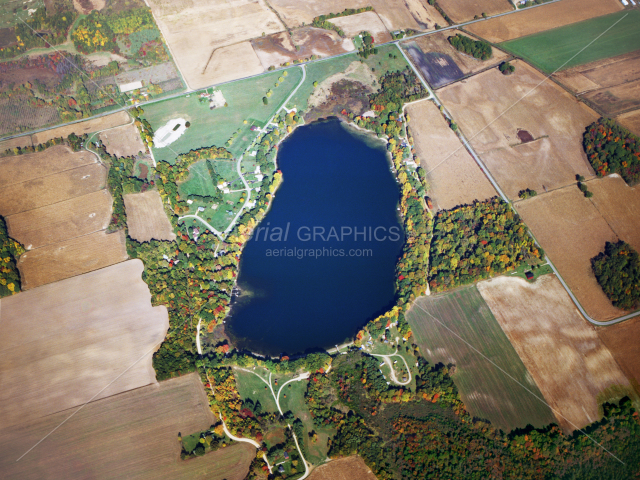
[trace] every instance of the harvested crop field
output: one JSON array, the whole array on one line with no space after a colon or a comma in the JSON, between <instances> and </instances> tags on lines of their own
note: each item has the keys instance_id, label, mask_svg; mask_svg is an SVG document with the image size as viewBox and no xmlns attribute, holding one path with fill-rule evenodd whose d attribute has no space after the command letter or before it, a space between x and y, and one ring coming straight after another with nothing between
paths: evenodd
<instances>
[{"instance_id":1,"label":"harvested crop field","mask_svg":"<svg viewBox=\"0 0 640 480\"><path fill-rule=\"evenodd\" d=\"M388 30L390 31L410 29L418 31L423 30L430 30L434 29L436 24L442 27L447 25L446 21L434 6L430 5L427 0L371 0L371 4Z\"/></svg>"},{"instance_id":2,"label":"harvested crop field","mask_svg":"<svg viewBox=\"0 0 640 480\"><path fill-rule=\"evenodd\" d=\"M26 252L20 258L17 264L22 279L22 289L26 290L104 268L125 261L128 257L126 249L125 235L122 230L108 235L104 230L87 235L74 238Z\"/></svg>"},{"instance_id":3,"label":"harvested crop field","mask_svg":"<svg viewBox=\"0 0 640 480\"><path fill-rule=\"evenodd\" d=\"M5 218L10 236L18 241L28 250L34 249L98 231L106 229L111 219L112 205L112 198L108 191L104 189L61 202L16 214Z\"/></svg>"},{"instance_id":4,"label":"harvested crop field","mask_svg":"<svg viewBox=\"0 0 640 480\"><path fill-rule=\"evenodd\" d=\"M348 37L354 37L363 31L368 31L373 37L376 44L385 43L391 41L392 37L383 23L375 12L370 11L357 14L330 19L330 22L341 28Z\"/></svg>"},{"instance_id":5,"label":"harvested crop field","mask_svg":"<svg viewBox=\"0 0 640 480\"><path fill-rule=\"evenodd\" d=\"M592 271L591 259L602 251L607 241L614 242L619 239L596 207L577 187L567 187L520 202L515 202L515 207L559 272L588 315L599 322L622 316L625 312L614 307L601 289ZM588 182L589 188L593 182Z\"/></svg>"},{"instance_id":6,"label":"harvested crop field","mask_svg":"<svg viewBox=\"0 0 640 480\"><path fill-rule=\"evenodd\" d=\"M417 156L420 160L420 164L424 169L431 187L428 193L436 209L450 209L458 205L471 203L475 200L485 200L496 195L495 190L474 160L448 125L438 108L433 102L426 100L409 105L406 109L410 119L409 126Z\"/></svg>"},{"instance_id":7,"label":"harvested crop field","mask_svg":"<svg viewBox=\"0 0 640 480\"><path fill-rule=\"evenodd\" d=\"M4 426L20 424L83 404L95 397L99 399L157 382L152 365L152 353L163 340L168 328L168 314L165 306L152 307L149 289L142 279L143 263L139 260L133 260L12 296L1 300L2 318L0 325L0 376L3 386L0 396L0 407ZM117 379L128 367L132 367Z\"/></svg>"},{"instance_id":8,"label":"harvested crop field","mask_svg":"<svg viewBox=\"0 0 640 480\"><path fill-rule=\"evenodd\" d=\"M376 476L373 473L366 465L360 456L355 455L353 456L333 460L314 469L308 478L311 480L376 480Z\"/></svg>"},{"instance_id":9,"label":"harvested crop field","mask_svg":"<svg viewBox=\"0 0 640 480\"><path fill-rule=\"evenodd\" d=\"M146 242L152 239L174 241L176 237L171 224L165 212L159 193L155 189L142 193L124 195L124 201L126 209L128 231L130 237L140 242Z\"/></svg>"},{"instance_id":10,"label":"harvested crop field","mask_svg":"<svg viewBox=\"0 0 640 480\"><path fill-rule=\"evenodd\" d=\"M638 345L636 339L640 338L640 317L636 317L617 324L604 327L596 327L596 331L601 340L609 350L617 362L621 369L627 376L638 395L640 395L640 357L638 350Z\"/></svg>"},{"instance_id":11,"label":"harvested crop field","mask_svg":"<svg viewBox=\"0 0 640 480\"><path fill-rule=\"evenodd\" d=\"M522 61L514 61L515 73L507 76L501 74L497 68L480 73L461 82L442 88L439 92L440 99L447 108L500 186L509 198L517 198L519 191L529 188L538 191L550 190L574 183L576 173L590 179L594 173L588 162L582 146L583 134L587 126L598 118L597 114L550 80L544 81L545 77ZM524 144L517 136L521 129L530 133L534 140Z\"/></svg>"},{"instance_id":12,"label":"harvested crop field","mask_svg":"<svg viewBox=\"0 0 640 480\"><path fill-rule=\"evenodd\" d=\"M585 426L599 419L601 415L598 411L599 404L604 400L618 398L630 393L631 386L607 348L600 340L593 327L583 319L555 275L540 276L533 284L516 277L501 277L478 283L478 289L531 374L547 401L554 410L558 421L565 431L572 431Z\"/></svg>"},{"instance_id":13,"label":"harvested crop field","mask_svg":"<svg viewBox=\"0 0 640 480\"><path fill-rule=\"evenodd\" d=\"M616 121L629 130L640 137L640 110L634 110L636 111L629 112L616 117Z\"/></svg>"},{"instance_id":14,"label":"harvested crop field","mask_svg":"<svg viewBox=\"0 0 640 480\"><path fill-rule=\"evenodd\" d=\"M250 462L255 456L255 448L247 444L237 444L188 461L181 461L178 435L198 432L209 428L215 421L200 379L197 374L191 374L90 403L60 427L40 445L18 462L15 461L43 437L43 432L50 432L73 412L66 411L13 427L0 430L0 469L11 478L33 479L52 478L77 479L91 478L100 479L131 478L140 479L182 479L205 478L216 480L241 480L246 476Z\"/></svg>"},{"instance_id":15,"label":"harvested crop field","mask_svg":"<svg viewBox=\"0 0 640 480\"><path fill-rule=\"evenodd\" d=\"M438 4L455 23L460 23L474 19L474 17L481 17L483 13L489 16L513 10L513 5L507 0L475 0L471 1L465 0L438 0Z\"/></svg>"},{"instance_id":16,"label":"harvested crop field","mask_svg":"<svg viewBox=\"0 0 640 480\"><path fill-rule=\"evenodd\" d=\"M189 87L194 89L258 73L256 67L261 65L247 40L285 30L277 17L262 0L240 0L233 2L221 0L204 0L196 3L189 1L150 0L149 4L156 20ZM227 47L236 44L241 46L217 51L222 47ZM219 72L216 68L228 68L227 72Z\"/></svg>"},{"instance_id":17,"label":"harvested crop field","mask_svg":"<svg viewBox=\"0 0 640 480\"><path fill-rule=\"evenodd\" d=\"M64 137L68 137L72 132L79 136L87 133L91 133L122 125L130 122L131 118L127 112L121 111L119 112L97 118L84 121L36 133L31 136L34 145L43 143L53 138Z\"/></svg>"},{"instance_id":18,"label":"harvested crop field","mask_svg":"<svg viewBox=\"0 0 640 480\"><path fill-rule=\"evenodd\" d=\"M7 216L42 207L94 192L104 188L107 175L107 169L101 164L94 163L84 166L10 185L3 187L0 193L0 215Z\"/></svg>"},{"instance_id":19,"label":"harvested crop field","mask_svg":"<svg viewBox=\"0 0 640 480\"><path fill-rule=\"evenodd\" d=\"M288 28L301 27L303 23L308 25L312 23L313 19L317 16L341 12L347 8L356 9L369 6L370 2L363 0L350 0L346 1L340 0L309 0L302 2L295 0L269 0L270 6L277 12L279 16Z\"/></svg>"},{"instance_id":20,"label":"harvested crop field","mask_svg":"<svg viewBox=\"0 0 640 480\"><path fill-rule=\"evenodd\" d=\"M459 34L475 39L458 30L454 30L421 37L403 44L404 48L408 50L414 62L422 72L432 87L438 88L470 74L476 73L482 70L505 60L509 55L494 47L491 59L481 60L462 53L451 46L448 38Z\"/></svg>"},{"instance_id":21,"label":"harvested crop field","mask_svg":"<svg viewBox=\"0 0 640 480\"><path fill-rule=\"evenodd\" d=\"M336 32L312 27L303 27L293 30L291 38L287 32L280 32L269 36L253 39L251 43L264 69L268 69L271 66L279 66L287 62L293 63L294 59L301 60L315 55L320 57L333 56L355 50L352 40L348 38L341 38Z\"/></svg>"},{"instance_id":22,"label":"harvested crop field","mask_svg":"<svg viewBox=\"0 0 640 480\"><path fill-rule=\"evenodd\" d=\"M556 28L619 11L625 9L619 0L563 0L557 2L513 14L475 23L466 27L470 32L483 38L493 43L498 43Z\"/></svg>"},{"instance_id":23,"label":"harvested crop field","mask_svg":"<svg viewBox=\"0 0 640 480\"><path fill-rule=\"evenodd\" d=\"M476 288L472 286L456 290L448 294L419 298L406 315L423 356L432 363L455 364L456 368L452 376L467 410L473 415L488 420L495 426L507 431L530 424L539 427L546 425L554 420L553 414L546 405L529 393L527 389L538 396L543 397L531 376ZM496 365L518 381L520 385L499 369Z\"/></svg>"},{"instance_id":24,"label":"harvested crop field","mask_svg":"<svg viewBox=\"0 0 640 480\"><path fill-rule=\"evenodd\" d=\"M101 133L99 137L106 147L107 152L118 157L125 157L137 155L140 152L145 152L145 147L140 137L138 129L134 124L121 126Z\"/></svg>"}]
</instances>

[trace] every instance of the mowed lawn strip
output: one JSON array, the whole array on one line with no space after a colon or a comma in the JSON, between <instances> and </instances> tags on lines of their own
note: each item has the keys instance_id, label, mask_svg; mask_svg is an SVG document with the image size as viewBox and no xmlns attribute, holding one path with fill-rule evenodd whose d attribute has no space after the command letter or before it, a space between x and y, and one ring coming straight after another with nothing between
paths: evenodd
<instances>
[{"instance_id":1,"label":"mowed lawn strip","mask_svg":"<svg viewBox=\"0 0 640 480\"><path fill-rule=\"evenodd\" d=\"M640 21L640 10L631 10L583 21L578 23L502 43L500 46L512 53L522 57L545 72L550 73L559 68L563 69L640 49L640 29L637 25Z\"/></svg>"},{"instance_id":2,"label":"mowed lawn strip","mask_svg":"<svg viewBox=\"0 0 640 480\"><path fill-rule=\"evenodd\" d=\"M469 412L476 417L487 419L495 426L506 431L531 425L541 427L555 421L551 409L538 399L543 397L515 350L476 288L472 286L443 295L419 298L406 315L423 356L432 363L455 364L456 370L452 377Z\"/></svg>"}]
</instances>

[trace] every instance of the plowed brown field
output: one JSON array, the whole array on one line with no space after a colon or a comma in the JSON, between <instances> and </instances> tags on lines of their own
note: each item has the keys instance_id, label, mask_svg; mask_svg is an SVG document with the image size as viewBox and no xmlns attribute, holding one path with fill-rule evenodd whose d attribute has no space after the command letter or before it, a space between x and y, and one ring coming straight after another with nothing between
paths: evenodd
<instances>
[{"instance_id":1,"label":"plowed brown field","mask_svg":"<svg viewBox=\"0 0 640 480\"><path fill-rule=\"evenodd\" d=\"M154 190L143 193L124 195L124 200L127 216L127 223L130 237L140 242L146 242L152 239L174 241L176 237L171 224L164 210L161 198L157 191Z\"/></svg>"},{"instance_id":2,"label":"plowed brown field","mask_svg":"<svg viewBox=\"0 0 640 480\"><path fill-rule=\"evenodd\" d=\"M334 24L341 28L348 37L354 37L363 31L368 31L373 37L376 44L390 42L392 38L387 29L375 12L368 11L363 13L336 18L329 20Z\"/></svg>"},{"instance_id":3,"label":"plowed brown field","mask_svg":"<svg viewBox=\"0 0 640 480\"><path fill-rule=\"evenodd\" d=\"M640 317L636 317L614 325L603 327L597 327L596 330L600 338L610 351L618 363L620 367L625 373L638 394L640 396L640 357L638 345L636 339L640 338Z\"/></svg>"},{"instance_id":4,"label":"plowed brown field","mask_svg":"<svg viewBox=\"0 0 640 480\"><path fill-rule=\"evenodd\" d=\"M640 110L637 110L620 115L616 119L617 121L636 135L640 136Z\"/></svg>"},{"instance_id":5,"label":"plowed brown field","mask_svg":"<svg viewBox=\"0 0 640 480\"><path fill-rule=\"evenodd\" d=\"M376 477L359 456L352 456L333 460L314 469L308 480L376 480Z\"/></svg>"},{"instance_id":6,"label":"plowed brown field","mask_svg":"<svg viewBox=\"0 0 640 480\"><path fill-rule=\"evenodd\" d=\"M460 23L474 19L475 16L480 17L483 13L489 16L513 10L513 5L507 0L476 0L472 1L466 0L439 0L438 3L448 16L456 23Z\"/></svg>"},{"instance_id":7,"label":"plowed brown field","mask_svg":"<svg viewBox=\"0 0 640 480\"><path fill-rule=\"evenodd\" d=\"M145 147L140 137L139 130L135 125L131 124L118 127L104 132L100 134L100 140L104 143L106 148L109 153L118 157L136 156L139 152L145 152Z\"/></svg>"}]
</instances>

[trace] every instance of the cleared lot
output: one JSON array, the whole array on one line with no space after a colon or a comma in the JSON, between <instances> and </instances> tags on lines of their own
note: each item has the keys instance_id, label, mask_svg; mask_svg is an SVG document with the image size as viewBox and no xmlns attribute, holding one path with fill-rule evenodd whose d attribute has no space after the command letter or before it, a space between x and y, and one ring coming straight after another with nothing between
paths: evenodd
<instances>
[{"instance_id":1,"label":"cleared lot","mask_svg":"<svg viewBox=\"0 0 640 480\"><path fill-rule=\"evenodd\" d=\"M255 456L255 448L247 444L234 445L192 460L181 461L179 436L206 430L215 422L202 384L197 374L191 374L90 403L17 463L16 460L43 437L43 432L49 432L72 414L69 410L0 430L0 469L8 478L35 479L184 479L205 478L213 480L242 480L247 473L250 462Z\"/></svg>"},{"instance_id":2,"label":"cleared lot","mask_svg":"<svg viewBox=\"0 0 640 480\"><path fill-rule=\"evenodd\" d=\"M408 106L406 110L410 118L409 127L414 140L414 146L421 165L425 169L431 188L428 193L436 209L450 209L458 205L470 203L476 200L485 200L496 195L496 192L471 156L463 146L458 138L448 125L436 105L430 101L422 101Z\"/></svg>"},{"instance_id":3,"label":"cleared lot","mask_svg":"<svg viewBox=\"0 0 640 480\"><path fill-rule=\"evenodd\" d=\"M438 3L445 12L454 22L459 23L474 19L474 17L480 17L483 13L488 16L513 10L513 5L507 0L476 0L472 1L464 0L439 0Z\"/></svg>"},{"instance_id":4,"label":"cleared lot","mask_svg":"<svg viewBox=\"0 0 640 480\"><path fill-rule=\"evenodd\" d=\"M98 399L157 382L151 362L153 350L161 343L168 329L168 315L165 306L152 307L149 288L142 280L143 263L137 259L9 297L1 300L2 318L0 325L0 377L3 387L0 393L0 409L4 426L22 423L83 404L96 395ZM120 378L116 378L131 366Z\"/></svg>"},{"instance_id":5,"label":"cleared lot","mask_svg":"<svg viewBox=\"0 0 640 480\"><path fill-rule=\"evenodd\" d=\"M504 76L496 68L480 73L464 81L443 88L438 92L441 99L501 187L510 198L517 198L519 191L528 188L538 191L550 190L575 182L575 175L579 174L589 178L594 176L582 147L582 138L586 127L599 117L596 113L574 98L563 89L523 62L515 61L515 74ZM526 143L519 138L526 132L532 140Z\"/></svg>"},{"instance_id":6,"label":"cleared lot","mask_svg":"<svg viewBox=\"0 0 640 480\"><path fill-rule=\"evenodd\" d=\"M620 1L616 0L562 0L562 1L527 10L516 14L508 15L473 24L467 27L470 32L494 43L498 43L547 30L567 25L592 18L623 10L624 8Z\"/></svg>"},{"instance_id":7,"label":"cleared lot","mask_svg":"<svg viewBox=\"0 0 640 480\"><path fill-rule=\"evenodd\" d=\"M600 321L607 320L621 316L625 312L614 307L601 289L592 271L591 259L602 251L607 241L614 242L618 240L617 236L592 202L576 187L569 187L532 198L515 204L516 209L541 245L589 316ZM590 188L594 182L588 182Z\"/></svg>"},{"instance_id":8,"label":"cleared lot","mask_svg":"<svg viewBox=\"0 0 640 480\"><path fill-rule=\"evenodd\" d=\"M144 193L132 194L128 194L124 196L124 200L127 216L127 224L130 237L140 242L145 242L153 239L174 241L176 237L171 224L164 210L161 198L159 194L155 189Z\"/></svg>"},{"instance_id":9,"label":"cleared lot","mask_svg":"<svg viewBox=\"0 0 640 480\"><path fill-rule=\"evenodd\" d=\"M231 49L218 50L250 39L284 30L283 26L276 15L267 6L263 0L240 0L232 2L221 0L205 0L196 3L188 0L175 1L163 0L150 0L149 4L160 28L189 87L198 88L257 73L263 70L256 56L249 44ZM260 71L256 71L256 66L260 66ZM239 55L234 61L234 55Z\"/></svg>"},{"instance_id":10,"label":"cleared lot","mask_svg":"<svg viewBox=\"0 0 640 480\"><path fill-rule=\"evenodd\" d=\"M555 275L540 276L533 284L516 277L501 277L478 283L478 289L534 379L545 399L556 412L557 420L566 432L586 426L601 417L597 406L604 400L622 397L631 391L631 386L607 348L600 340L593 327L582 318Z\"/></svg>"},{"instance_id":11,"label":"cleared lot","mask_svg":"<svg viewBox=\"0 0 640 480\"><path fill-rule=\"evenodd\" d=\"M140 137L139 130L135 125L131 124L118 127L101 133L99 138L105 145L107 152L118 157L136 156L139 152L145 152L145 147Z\"/></svg>"},{"instance_id":12,"label":"cleared lot","mask_svg":"<svg viewBox=\"0 0 640 480\"><path fill-rule=\"evenodd\" d=\"M26 290L103 268L126 260L128 256L126 250L125 235L123 230L107 235L104 230L87 235L77 237L30 251L23 254L17 264L22 280L22 289Z\"/></svg>"}]
</instances>

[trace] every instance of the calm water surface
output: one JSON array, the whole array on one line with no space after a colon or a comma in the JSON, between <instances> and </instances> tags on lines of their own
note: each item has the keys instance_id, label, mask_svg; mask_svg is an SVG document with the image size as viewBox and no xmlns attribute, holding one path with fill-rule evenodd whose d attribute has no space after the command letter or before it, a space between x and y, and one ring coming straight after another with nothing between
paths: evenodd
<instances>
[{"instance_id":1,"label":"calm water surface","mask_svg":"<svg viewBox=\"0 0 640 480\"><path fill-rule=\"evenodd\" d=\"M227 320L227 331L239 347L266 354L295 353L333 346L350 338L368 321L394 303L394 268L404 240L397 210L400 192L382 143L367 137L333 119L299 128L281 145L277 159L284 178L270 210L247 243L241 257L238 284L243 293L236 301Z\"/></svg>"}]
</instances>

